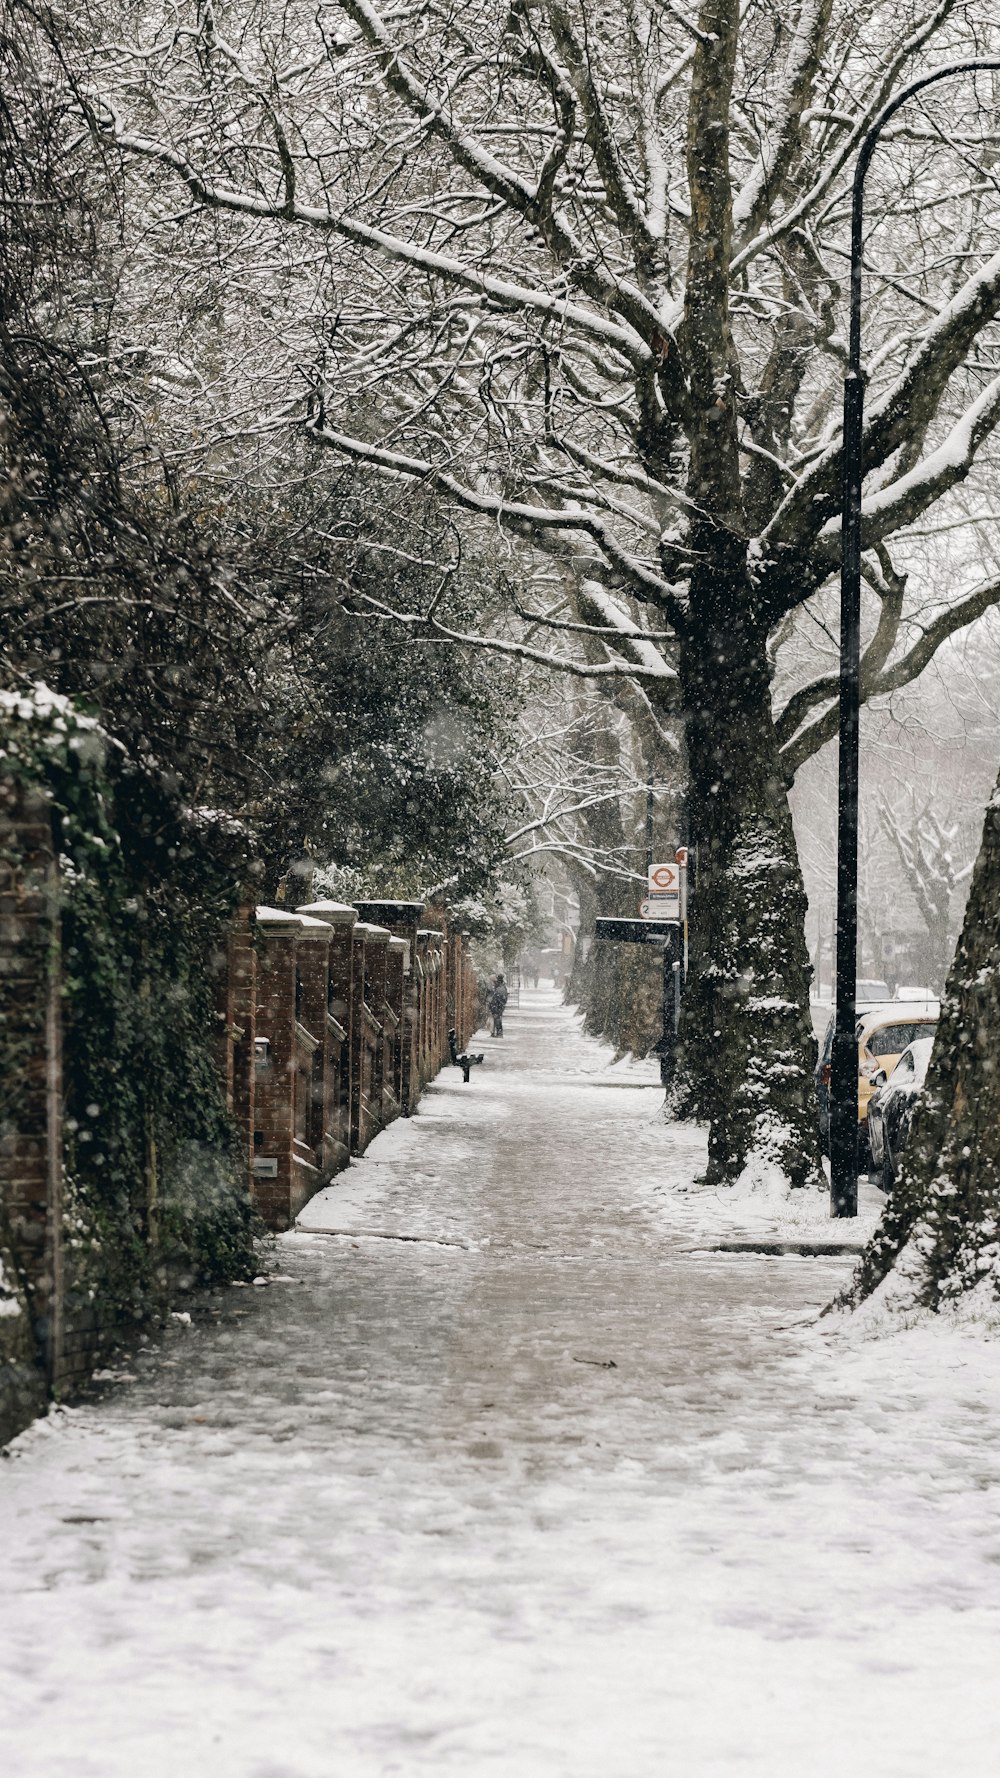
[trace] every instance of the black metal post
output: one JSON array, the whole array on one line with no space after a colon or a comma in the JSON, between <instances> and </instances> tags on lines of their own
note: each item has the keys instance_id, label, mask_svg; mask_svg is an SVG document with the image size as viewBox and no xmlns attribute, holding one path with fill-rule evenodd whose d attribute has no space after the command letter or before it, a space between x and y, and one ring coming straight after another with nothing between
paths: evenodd
<instances>
[{"instance_id":1,"label":"black metal post","mask_svg":"<svg viewBox=\"0 0 1000 1778\"><path fill-rule=\"evenodd\" d=\"M676 1053L680 1006L680 965L678 954L682 941L680 926L672 926L663 948L662 969L662 990L663 1012L662 1033L659 1046L661 1083L667 1087L673 1076Z\"/></svg>"},{"instance_id":2,"label":"black metal post","mask_svg":"<svg viewBox=\"0 0 1000 1778\"><path fill-rule=\"evenodd\" d=\"M856 1015L858 812L862 430L864 387L859 368L849 371L844 388L844 488L842 557L837 890L836 1002L835 1029L831 1061L830 1142L831 1168L831 1214L837 1218L857 1215L858 1057L855 1029Z\"/></svg>"},{"instance_id":3,"label":"black metal post","mask_svg":"<svg viewBox=\"0 0 1000 1778\"><path fill-rule=\"evenodd\" d=\"M647 887L648 894L649 874L652 869L654 861L654 794L653 787L649 786L646 793L645 838Z\"/></svg>"},{"instance_id":4,"label":"black metal post","mask_svg":"<svg viewBox=\"0 0 1000 1778\"><path fill-rule=\"evenodd\" d=\"M858 803L860 656L864 379L861 367L861 308L864 180L877 142L887 122L909 98L926 87L961 73L1000 69L1000 60L974 60L946 66L908 85L881 110L862 140L853 183L849 359L844 388L838 831L836 948L836 1006L830 1097L831 1215L850 1218L857 1215L858 1070L856 1023Z\"/></svg>"}]
</instances>

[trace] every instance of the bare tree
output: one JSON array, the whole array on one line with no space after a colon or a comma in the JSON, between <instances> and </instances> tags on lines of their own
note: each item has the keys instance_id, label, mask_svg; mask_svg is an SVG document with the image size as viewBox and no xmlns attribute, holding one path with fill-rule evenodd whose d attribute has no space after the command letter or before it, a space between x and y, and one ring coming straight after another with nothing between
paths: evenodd
<instances>
[{"instance_id":1,"label":"bare tree","mask_svg":"<svg viewBox=\"0 0 1000 1778\"><path fill-rule=\"evenodd\" d=\"M77 89L94 131L131 161L147 241L167 260L196 227L189 209L227 221L226 262L277 293L261 386L286 416L296 411L335 459L369 463L390 480L416 481L495 530L498 545L543 553L574 586L569 624L590 621L606 658L577 654L574 672L638 684L658 718L685 720L691 829L700 851L700 890L686 1022L717 1177L777 1167L797 1183L815 1177L803 892L786 799L788 772L833 730L831 676L796 683L776 720L772 709L773 639L838 570L845 191L859 138L888 95L929 62L996 37L988 5L916 0L782 0L768 9L702 0L696 14L642 0L520 0L380 10L373 0L342 0L339 6L181 0L98 42ZM967 479L1000 417L1000 261L988 121L953 92L904 114L872 171L864 543L873 622L862 671L868 695L912 678L944 639L1000 597L1000 576L926 599L915 623L890 543ZM429 633L453 631L442 608L402 613Z\"/></svg>"},{"instance_id":2,"label":"bare tree","mask_svg":"<svg viewBox=\"0 0 1000 1778\"><path fill-rule=\"evenodd\" d=\"M884 794L878 798L879 815L902 868L904 880L929 936L933 983L939 986L945 981L956 939L952 922L959 887L971 876L972 864L962 867L955 858L960 834L957 822L947 823L929 802L919 806L911 796L909 809L893 808Z\"/></svg>"}]
</instances>

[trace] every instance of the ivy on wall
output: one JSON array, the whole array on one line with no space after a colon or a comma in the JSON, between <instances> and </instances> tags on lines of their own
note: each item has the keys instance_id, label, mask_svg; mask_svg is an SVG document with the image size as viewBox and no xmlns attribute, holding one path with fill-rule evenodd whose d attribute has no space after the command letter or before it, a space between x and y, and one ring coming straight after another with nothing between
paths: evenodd
<instances>
[{"instance_id":1,"label":"ivy on wall","mask_svg":"<svg viewBox=\"0 0 1000 1778\"><path fill-rule=\"evenodd\" d=\"M226 929L248 857L238 824L184 810L165 782L126 757L90 718L41 685L28 694L0 693L0 768L43 793L51 808L59 874L63 994L66 1205L65 1241L73 1311L91 1311L101 1326L143 1316L177 1288L252 1274L254 1229L244 1162L225 1103L217 1060L220 1021L214 1005L214 984L225 963Z\"/></svg>"}]
</instances>

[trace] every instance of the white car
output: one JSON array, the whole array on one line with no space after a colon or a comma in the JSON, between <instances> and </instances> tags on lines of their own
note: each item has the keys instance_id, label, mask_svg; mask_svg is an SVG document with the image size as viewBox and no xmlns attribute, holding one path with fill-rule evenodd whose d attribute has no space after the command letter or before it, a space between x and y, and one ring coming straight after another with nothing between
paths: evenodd
<instances>
[{"instance_id":1,"label":"white car","mask_svg":"<svg viewBox=\"0 0 1000 1778\"><path fill-rule=\"evenodd\" d=\"M880 1173L882 1187L887 1193L892 1189L916 1104L923 1089L933 1048L933 1035L914 1040L903 1052L888 1076L880 1071L874 1076L872 1084L877 1088L868 1105L868 1134L873 1170Z\"/></svg>"}]
</instances>

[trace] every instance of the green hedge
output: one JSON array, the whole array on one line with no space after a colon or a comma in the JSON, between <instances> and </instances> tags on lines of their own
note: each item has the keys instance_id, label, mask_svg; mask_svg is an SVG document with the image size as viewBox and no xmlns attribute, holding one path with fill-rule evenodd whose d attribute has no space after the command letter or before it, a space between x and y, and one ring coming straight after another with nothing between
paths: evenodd
<instances>
[{"instance_id":1,"label":"green hedge","mask_svg":"<svg viewBox=\"0 0 1000 1778\"><path fill-rule=\"evenodd\" d=\"M43 792L52 807L59 866L63 973L67 1262L75 1300L92 1304L102 1325L145 1316L176 1289L252 1274L254 1227L243 1160L225 1104L215 1056L214 979L223 962L236 885L246 869L245 847L237 827L184 812L164 778L126 758L91 719L42 686L30 694L0 693L0 767ZM16 1057L7 1060L16 1089Z\"/></svg>"}]
</instances>

